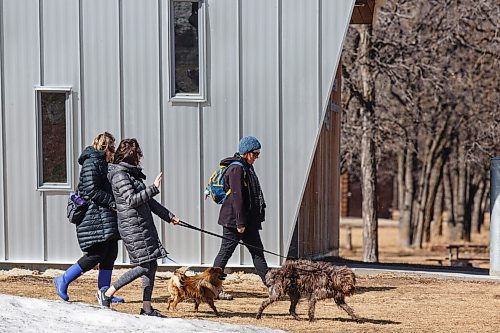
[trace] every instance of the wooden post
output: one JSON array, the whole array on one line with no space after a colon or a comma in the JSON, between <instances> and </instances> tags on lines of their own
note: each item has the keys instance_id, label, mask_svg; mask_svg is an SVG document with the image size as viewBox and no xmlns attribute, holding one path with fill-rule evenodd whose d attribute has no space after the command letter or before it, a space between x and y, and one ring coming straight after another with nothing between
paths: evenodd
<instances>
[{"instance_id":1,"label":"wooden post","mask_svg":"<svg viewBox=\"0 0 500 333\"><path fill-rule=\"evenodd\" d=\"M352 250L352 229L350 225L346 225L345 228L345 248L348 250Z\"/></svg>"}]
</instances>

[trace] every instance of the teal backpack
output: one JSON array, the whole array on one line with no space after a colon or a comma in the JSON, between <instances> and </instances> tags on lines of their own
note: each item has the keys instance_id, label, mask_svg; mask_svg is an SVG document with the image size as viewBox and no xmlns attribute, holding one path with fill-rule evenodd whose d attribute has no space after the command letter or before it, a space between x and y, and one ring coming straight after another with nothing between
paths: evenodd
<instances>
[{"instance_id":1,"label":"teal backpack","mask_svg":"<svg viewBox=\"0 0 500 333\"><path fill-rule=\"evenodd\" d=\"M230 188L226 193L224 190L224 176L229 166L234 165L239 165L244 168L243 163L235 161L226 166L220 165L218 170L215 171L211 176L204 192L205 196L205 200L210 195L214 202L218 204L223 204L224 200L232 193Z\"/></svg>"}]
</instances>

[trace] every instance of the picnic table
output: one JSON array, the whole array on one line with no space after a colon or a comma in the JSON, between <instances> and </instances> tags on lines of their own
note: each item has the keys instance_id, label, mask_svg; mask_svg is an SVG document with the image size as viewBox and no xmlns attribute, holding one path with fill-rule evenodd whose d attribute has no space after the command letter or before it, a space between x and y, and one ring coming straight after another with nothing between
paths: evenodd
<instances>
[{"instance_id":1,"label":"picnic table","mask_svg":"<svg viewBox=\"0 0 500 333\"><path fill-rule=\"evenodd\" d=\"M471 244L450 244L445 247L448 249L448 260L451 267L454 260L467 262L470 260L484 260L484 258L459 258L459 254L460 250L474 249L485 250L489 247L487 245ZM454 257L453 252L455 252L455 259L452 257Z\"/></svg>"}]
</instances>

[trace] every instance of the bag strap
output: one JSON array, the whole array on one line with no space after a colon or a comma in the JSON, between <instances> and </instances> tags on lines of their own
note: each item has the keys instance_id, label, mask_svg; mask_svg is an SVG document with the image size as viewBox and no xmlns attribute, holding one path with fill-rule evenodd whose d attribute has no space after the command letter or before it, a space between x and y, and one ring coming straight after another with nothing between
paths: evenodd
<instances>
[{"instance_id":1,"label":"bag strap","mask_svg":"<svg viewBox=\"0 0 500 333\"><path fill-rule=\"evenodd\" d=\"M238 161L234 161L232 162L228 165L228 167L232 165L239 165L243 167L245 166L240 162Z\"/></svg>"},{"instance_id":2,"label":"bag strap","mask_svg":"<svg viewBox=\"0 0 500 333\"><path fill-rule=\"evenodd\" d=\"M242 167L243 169L243 176L245 179L247 175L247 171L246 168L243 163L242 163L238 161L234 161L230 163L227 167L228 168L232 165L238 165Z\"/></svg>"}]
</instances>

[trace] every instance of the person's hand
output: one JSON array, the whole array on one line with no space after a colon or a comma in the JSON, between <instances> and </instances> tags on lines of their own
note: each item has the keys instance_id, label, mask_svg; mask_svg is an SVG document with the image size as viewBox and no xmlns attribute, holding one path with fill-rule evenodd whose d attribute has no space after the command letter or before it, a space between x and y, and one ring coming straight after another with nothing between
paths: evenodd
<instances>
[{"instance_id":1,"label":"person's hand","mask_svg":"<svg viewBox=\"0 0 500 333\"><path fill-rule=\"evenodd\" d=\"M180 221L178 217L176 216L174 216L171 220L170 222L174 224L175 225L179 224Z\"/></svg>"},{"instance_id":2,"label":"person's hand","mask_svg":"<svg viewBox=\"0 0 500 333\"><path fill-rule=\"evenodd\" d=\"M245 232L246 227L244 226L237 226L237 231L242 234L243 233Z\"/></svg>"},{"instance_id":3,"label":"person's hand","mask_svg":"<svg viewBox=\"0 0 500 333\"><path fill-rule=\"evenodd\" d=\"M160 190L162 179L162 172L160 172L156 178L154 182L154 185Z\"/></svg>"}]
</instances>

